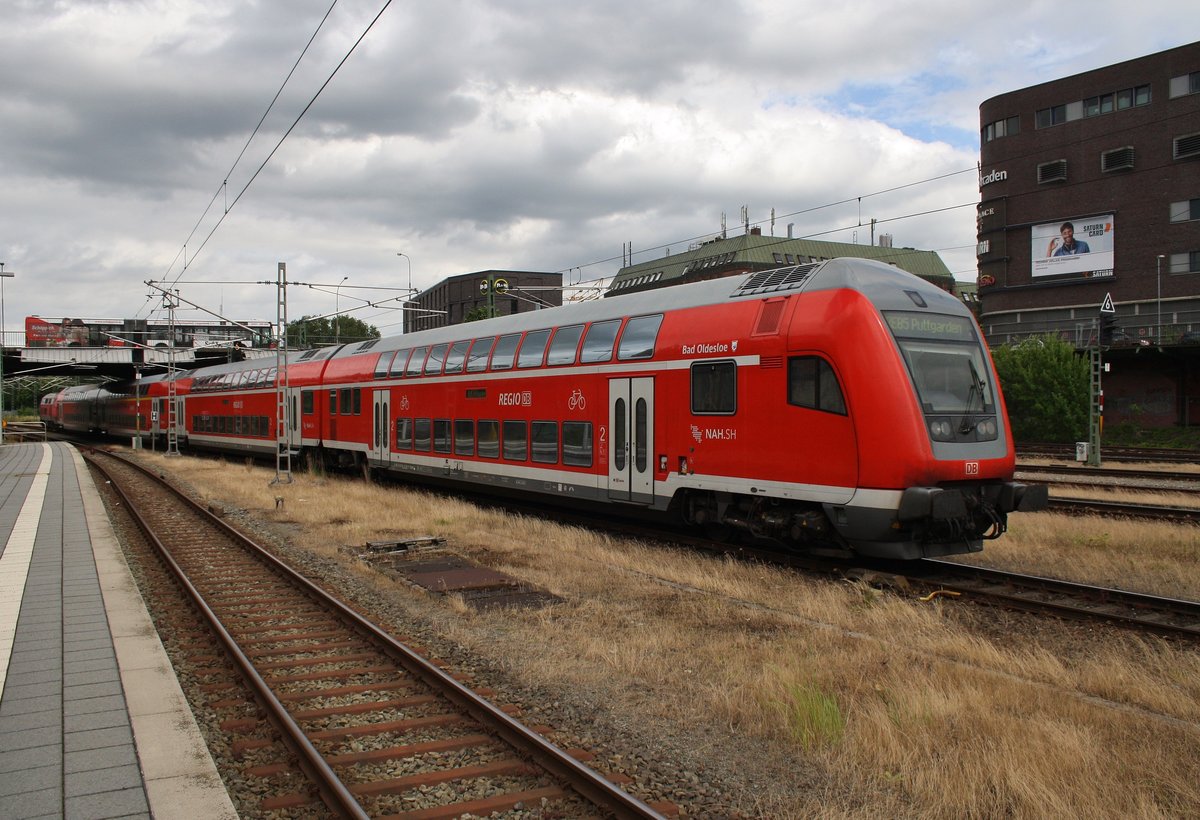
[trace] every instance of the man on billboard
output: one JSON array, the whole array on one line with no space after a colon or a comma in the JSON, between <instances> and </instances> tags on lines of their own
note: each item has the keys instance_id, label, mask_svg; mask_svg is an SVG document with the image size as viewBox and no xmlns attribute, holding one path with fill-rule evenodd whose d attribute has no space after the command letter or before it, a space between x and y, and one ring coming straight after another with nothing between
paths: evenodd
<instances>
[{"instance_id":1,"label":"man on billboard","mask_svg":"<svg viewBox=\"0 0 1200 820\"><path fill-rule=\"evenodd\" d=\"M1074 225L1069 221L1063 223L1060 229L1060 237L1052 239L1047 249L1047 257L1059 257L1090 253L1089 245L1085 242L1074 238Z\"/></svg>"}]
</instances>

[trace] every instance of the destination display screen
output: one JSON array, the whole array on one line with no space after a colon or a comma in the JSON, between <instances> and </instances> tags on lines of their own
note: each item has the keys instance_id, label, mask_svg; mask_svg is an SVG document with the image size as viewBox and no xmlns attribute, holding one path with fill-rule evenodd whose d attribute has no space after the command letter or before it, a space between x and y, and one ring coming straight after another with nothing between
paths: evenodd
<instances>
[{"instance_id":1,"label":"destination display screen","mask_svg":"<svg viewBox=\"0 0 1200 820\"><path fill-rule=\"evenodd\" d=\"M973 324L968 318L945 315L902 311L885 311L883 315L892 333L898 338L966 342L976 342L976 336Z\"/></svg>"}]
</instances>

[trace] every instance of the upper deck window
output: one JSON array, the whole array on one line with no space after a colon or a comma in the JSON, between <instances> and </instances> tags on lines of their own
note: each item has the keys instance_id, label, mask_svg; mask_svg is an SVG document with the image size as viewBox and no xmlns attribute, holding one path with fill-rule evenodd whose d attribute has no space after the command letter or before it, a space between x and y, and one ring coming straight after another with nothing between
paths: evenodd
<instances>
[{"instance_id":1,"label":"upper deck window","mask_svg":"<svg viewBox=\"0 0 1200 820\"><path fill-rule=\"evenodd\" d=\"M512 368L516 351L520 340L520 334L509 334L499 338L495 346L491 360L491 369L496 370L508 369Z\"/></svg>"},{"instance_id":2,"label":"upper deck window","mask_svg":"<svg viewBox=\"0 0 1200 820\"><path fill-rule=\"evenodd\" d=\"M581 363L607 362L612 359L615 340L621 324L620 320L605 321L593 323L588 329L584 339L580 359Z\"/></svg>"},{"instance_id":3,"label":"upper deck window","mask_svg":"<svg viewBox=\"0 0 1200 820\"><path fill-rule=\"evenodd\" d=\"M470 340L465 340L454 343L447 354L444 372L448 374L462 372L468 349L470 345Z\"/></svg>"},{"instance_id":4,"label":"upper deck window","mask_svg":"<svg viewBox=\"0 0 1200 820\"><path fill-rule=\"evenodd\" d=\"M444 343L432 347L428 357L423 371L425 375L436 375L441 373L442 367L447 349L448 344Z\"/></svg>"},{"instance_id":5,"label":"upper deck window","mask_svg":"<svg viewBox=\"0 0 1200 820\"><path fill-rule=\"evenodd\" d=\"M580 338L583 332L583 325L575 325L559 328L555 333L547 355L547 365L568 365L574 363Z\"/></svg>"},{"instance_id":6,"label":"upper deck window","mask_svg":"<svg viewBox=\"0 0 1200 820\"><path fill-rule=\"evenodd\" d=\"M405 372L406 377L413 377L421 374L424 362L428 351L428 347L420 347L413 350L412 355L409 360Z\"/></svg>"},{"instance_id":7,"label":"upper deck window","mask_svg":"<svg viewBox=\"0 0 1200 820\"><path fill-rule=\"evenodd\" d=\"M517 362L518 368L528 368L540 366L542 362L551 330L529 331L520 347Z\"/></svg>"},{"instance_id":8,"label":"upper deck window","mask_svg":"<svg viewBox=\"0 0 1200 820\"><path fill-rule=\"evenodd\" d=\"M389 371L390 364L396 353L395 351L380 353L374 371L374 376L377 378L385 377Z\"/></svg>"},{"instance_id":9,"label":"upper deck window","mask_svg":"<svg viewBox=\"0 0 1200 820\"><path fill-rule=\"evenodd\" d=\"M487 369L489 355L495 340L494 336L475 340L471 348L467 361L466 370L469 372L479 372Z\"/></svg>"},{"instance_id":10,"label":"upper deck window","mask_svg":"<svg viewBox=\"0 0 1200 820\"><path fill-rule=\"evenodd\" d=\"M663 319L662 313L657 315L638 317L630 319L621 338L618 350L618 360L626 360L648 358L653 356L657 335Z\"/></svg>"},{"instance_id":11,"label":"upper deck window","mask_svg":"<svg viewBox=\"0 0 1200 820\"><path fill-rule=\"evenodd\" d=\"M399 377L404 375L405 369L409 356L412 351L406 349L397 352L389 368L389 375L393 377Z\"/></svg>"}]
</instances>

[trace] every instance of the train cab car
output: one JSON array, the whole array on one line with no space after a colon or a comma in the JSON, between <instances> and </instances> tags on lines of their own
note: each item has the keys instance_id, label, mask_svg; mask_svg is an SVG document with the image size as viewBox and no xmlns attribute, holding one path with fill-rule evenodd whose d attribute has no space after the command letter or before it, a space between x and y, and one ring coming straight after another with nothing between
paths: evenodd
<instances>
[{"instance_id":1,"label":"train cab car","mask_svg":"<svg viewBox=\"0 0 1200 820\"><path fill-rule=\"evenodd\" d=\"M595 505L672 515L691 524L722 530L739 529L811 551L907 558L973 551L1005 530L1007 512L1044 506L1044 492L1011 482L1015 455L993 368L972 317L956 299L922 280L882 263L846 259L664 289L379 340L369 351L342 349L327 370L326 389L352 399L362 390L361 414L341 403L327 446L365 450L370 467L416 476Z\"/></svg>"},{"instance_id":2,"label":"train cab car","mask_svg":"<svg viewBox=\"0 0 1200 820\"><path fill-rule=\"evenodd\" d=\"M65 431L89 434L103 432L104 404L108 393L102 386L94 384L68 386L58 394L57 401L59 405L60 426Z\"/></svg>"},{"instance_id":3,"label":"train cab car","mask_svg":"<svg viewBox=\"0 0 1200 820\"><path fill-rule=\"evenodd\" d=\"M909 559L974 551L1006 530L1008 513L1046 507L1046 489L1013 481L1015 458L1010 429L992 362L971 313L955 297L897 268L867 259L839 259L649 291L289 355L285 374L276 373L274 360L251 360L199 369L175 381L179 415L188 444L226 452L274 455L280 445L326 465L390 472L403 478L547 500L621 514L653 517L722 534L745 532L805 552ZM165 430L166 377L156 377L116 396L94 386L65 389L56 400L66 429L103 430L105 402L133 402L134 414L149 412L155 436Z\"/></svg>"},{"instance_id":4,"label":"train cab car","mask_svg":"<svg viewBox=\"0 0 1200 820\"><path fill-rule=\"evenodd\" d=\"M48 429L61 429L61 403L60 398L62 391L50 393L41 397L38 409L39 420L43 422Z\"/></svg>"}]
</instances>

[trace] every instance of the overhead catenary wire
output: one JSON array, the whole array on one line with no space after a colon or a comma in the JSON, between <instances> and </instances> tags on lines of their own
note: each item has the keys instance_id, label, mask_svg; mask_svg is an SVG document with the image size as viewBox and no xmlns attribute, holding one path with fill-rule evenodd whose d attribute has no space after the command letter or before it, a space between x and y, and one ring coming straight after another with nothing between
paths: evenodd
<instances>
[{"instance_id":1,"label":"overhead catenary wire","mask_svg":"<svg viewBox=\"0 0 1200 820\"><path fill-rule=\"evenodd\" d=\"M226 205L221 215L192 255L191 261L185 258L177 279L188 269L208 243L230 213L257 178L339 72L391 4L393 0L385 0L384 4L314 94L250 177L231 202ZM171 269L179 259L178 253L164 278L169 277ZM226 187L223 181L217 195ZM186 242L179 253L184 253L187 246Z\"/></svg>"},{"instance_id":2,"label":"overhead catenary wire","mask_svg":"<svg viewBox=\"0 0 1200 820\"><path fill-rule=\"evenodd\" d=\"M190 232L176 256L168 267L168 272L182 254L186 254L186 248L221 193L227 190L228 181L240 162L297 69L337 4L338 0L333 1L300 53L248 138L207 205ZM184 261L184 269L188 268L185 256ZM224 210L228 211L228 204Z\"/></svg>"}]
</instances>

